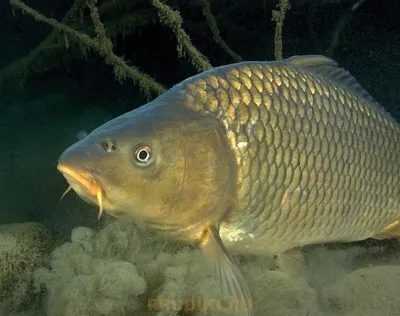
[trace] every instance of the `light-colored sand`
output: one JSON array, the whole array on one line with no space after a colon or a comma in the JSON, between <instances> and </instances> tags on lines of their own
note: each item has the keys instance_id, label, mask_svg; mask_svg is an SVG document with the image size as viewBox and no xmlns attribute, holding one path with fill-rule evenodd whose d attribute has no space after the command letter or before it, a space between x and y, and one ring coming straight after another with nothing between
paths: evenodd
<instances>
[{"instance_id":1,"label":"light-colored sand","mask_svg":"<svg viewBox=\"0 0 400 316\"><path fill-rule=\"evenodd\" d=\"M32 294L32 271L44 264L44 259L51 249L52 239L51 233L43 224L32 222L27 223L11 224L0 225L0 315L4 316L9 315L12 311L24 309L27 305L35 303L39 299Z\"/></svg>"},{"instance_id":2,"label":"light-colored sand","mask_svg":"<svg viewBox=\"0 0 400 316\"><path fill-rule=\"evenodd\" d=\"M201 308L191 308L188 299L193 296L204 298L214 310L210 315L237 315L231 311L218 312L219 305L208 300L218 294L214 280L207 278L202 266L200 253L187 247L156 241L152 238L137 231L132 225L116 221L109 224L98 234L87 228L76 228L72 234L72 242L60 246L53 252L50 267L38 269L35 275L37 286L48 290L43 308L50 316L94 315L113 315L165 316L169 315L192 316L207 315ZM336 247L332 246L316 246L305 249L306 268L302 276L294 276L274 268L274 260L265 258L246 258L236 257L250 286L254 302L253 315L270 316L302 316L325 315L329 316L386 315L400 315L400 248L396 243L386 242L384 243L354 244ZM182 302L181 298L186 298L186 313L172 310Z\"/></svg>"}]
</instances>

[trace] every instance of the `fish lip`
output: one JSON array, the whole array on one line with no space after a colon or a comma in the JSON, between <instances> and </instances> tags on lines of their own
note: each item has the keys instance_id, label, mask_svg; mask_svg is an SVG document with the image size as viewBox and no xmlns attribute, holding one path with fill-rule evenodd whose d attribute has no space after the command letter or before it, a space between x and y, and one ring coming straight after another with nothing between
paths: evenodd
<instances>
[{"instance_id":1,"label":"fish lip","mask_svg":"<svg viewBox=\"0 0 400 316\"><path fill-rule=\"evenodd\" d=\"M97 192L100 191L104 194L103 190L97 179L95 178L91 172L76 169L67 165L62 163L58 163L57 168L64 176L68 182L72 182L76 184L85 189L90 196L96 196Z\"/></svg>"}]
</instances>

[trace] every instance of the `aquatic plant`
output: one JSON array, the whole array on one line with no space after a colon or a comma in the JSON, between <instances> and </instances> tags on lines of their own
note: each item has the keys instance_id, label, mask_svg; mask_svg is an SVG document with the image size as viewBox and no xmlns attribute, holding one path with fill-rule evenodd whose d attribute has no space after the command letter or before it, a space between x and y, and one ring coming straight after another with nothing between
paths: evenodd
<instances>
[{"instance_id":1,"label":"aquatic plant","mask_svg":"<svg viewBox=\"0 0 400 316\"><path fill-rule=\"evenodd\" d=\"M165 87L150 76L142 72L135 65L129 65L121 56L117 56L113 50L112 38L120 34L127 35L144 26L158 22L170 29L175 35L177 42L177 54L179 58L187 58L199 72L212 68L207 58L193 44L190 37L182 26L183 20L178 10L174 10L171 6L158 0L151 0L151 6L141 6L141 0L132 5L123 1L105 1L100 3L96 0L76 0L61 22L47 17L29 6L20 0L10 0L13 9L22 11L37 20L53 27L53 32L37 47L27 55L13 62L0 71L0 84L10 80L21 86L29 75L36 73L41 74L75 58L84 59L88 57L89 52L94 52L101 56L107 64L112 66L116 80L121 82L129 79L139 86L146 96L157 95L165 91ZM191 2L194 8L200 8L215 42L230 56L233 61L242 61L241 57L231 49L221 36L216 19L213 14L208 0L201 0ZM278 10L272 12L273 18L276 22L275 41L275 58L282 59L282 31L285 14L289 7L289 0L279 0L277 5ZM117 19L101 20L102 15L108 16L111 12L119 12ZM90 12L90 20L85 12L88 8Z\"/></svg>"},{"instance_id":2,"label":"aquatic plant","mask_svg":"<svg viewBox=\"0 0 400 316\"><path fill-rule=\"evenodd\" d=\"M230 11L239 10L244 6L248 9L255 7L263 10L266 19L270 18L275 24L274 34L273 38L275 59L282 59L283 43L283 26L288 11L291 7L290 0L258 1L244 4L239 0L228 3L224 1L194 0L182 2L178 0L161 1L157 0L146 1L142 0L132 2L119 0L74 0L73 4L64 17L60 21L46 16L19 0L9 0L14 12L20 11L31 16L38 21L50 25L53 29L50 35L35 48L26 55L10 63L0 70L0 86L11 82L13 86L22 86L30 75L41 74L64 65L68 66L74 59L87 59L90 53L95 53L104 59L105 63L112 67L116 81L122 82L128 79L140 87L143 94L148 98L156 96L164 92L166 88L154 78L139 69L140 65L133 65L127 60L115 53L115 41L118 36L126 37L141 30L145 27L158 24L170 29L175 36L176 42L177 57L187 59L194 67L196 71L201 72L212 67L208 58L194 45L183 24L190 25L191 21L182 19L181 10L190 10L202 13L204 24L199 28L211 33L212 41L220 47L230 61L235 62L241 61L242 57L230 47L228 43L221 34L219 23L225 28L231 28L228 16ZM359 0L352 3L332 30L332 37L327 48L320 52L331 56L339 43L340 37L352 15L366 0ZM308 7L309 13L309 25L310 41L315 43L314 21L321 12L314 13L318 4L318 11L325 3L315 3L311 0L307 0L302 3L296 3L297 7ZM201 41L208 40L203 30L202 38L196 39ZM217 7L218 17L213 13L213 7Z\"/></svg>"}]
</instances>

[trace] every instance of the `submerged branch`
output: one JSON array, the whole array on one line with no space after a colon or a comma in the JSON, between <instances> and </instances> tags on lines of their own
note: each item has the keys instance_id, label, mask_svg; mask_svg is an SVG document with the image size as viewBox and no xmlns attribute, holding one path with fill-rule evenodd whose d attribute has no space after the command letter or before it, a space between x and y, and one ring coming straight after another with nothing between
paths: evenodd
<instances>
[{"instance_id":1,"label":"submerged branch","mask_svg":"<svg viewBox=\"0 0 400 316\"><path fill-rule=\"evenodd\" d=\"M94 1L89 1L88 5L91 10L91 14L95 28L97 36L93 38L86 34L75 30L67 25L63 24L52 18L49 18L38 12L19 0L10 0L11 5L30 15L38 21L50 25L55 29L71 36L92 50L96 52L105 59L106 63L113 67L116 78L121 81L127 78L132 79L134 83L138 84L144 94L148 96L152 93L157 95L164 92L165 88L148 75L141 72L134 66L128 66L123 59L114 54L112 48L112 44L105 34L104 26L100 20L97 8Z\"/></svg>"},{"instance_id":2,"label":"submerged branch","mask_svg":"<svg viewBox=\"0 0 400 316\"><path fill-rule=\"evenodd\" d=\"M213 36L214 41L229 55L230 55L235 62L239 62L243 59L231 49L222 38L220 35L220 32L216 21L214 15L213 15L211 10L210 3L206 0L200 0L199 2L201 5L203 10L203 14L205 17L210 29Z\"/></svg>"},{"instance_id":3,"label":"submerged branch","mask_svg":"<svg viewBox=\"0 0 400 316\"><path fill-rule=\"evenodd\" d=\"M277 6L280 10L273 10L272 13L272 20L276 22L275 35L274 37L275 51L274 50L276 60L281 60L282 58L282 46L283 48L282 39L282 30L287 10L291 9L290 8L290 5L289 0L279 0L279 2Z\"/></svg>"},{"instance_id":4,"label":"submerged branch","mask_svg":"<svg viewBox=\"0 0 400 316\"><path fill-rule=\"evenodd\" d=\"M192 63L198 71L205 71L211 69L212 67L205 56L198 51L194 45L193 45L189 36L183 29L182 26L183 21L178 11L175 11L167 5L162 3L158 0L153 0L152 3L155 8L156 8L160 18L161 23L170 28L175 35L178 43L177 49L178 53L178 57L182 57L187 54Z\"/></svg>"}]
</instances>

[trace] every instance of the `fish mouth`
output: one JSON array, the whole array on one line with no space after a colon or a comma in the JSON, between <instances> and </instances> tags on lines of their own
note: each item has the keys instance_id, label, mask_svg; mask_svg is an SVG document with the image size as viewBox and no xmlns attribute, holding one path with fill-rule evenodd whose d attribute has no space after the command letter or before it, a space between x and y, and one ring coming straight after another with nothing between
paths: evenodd
<instances>
[{"instance_id":1,"label":"fish mouth","mask_svg":"<svg viewBox=\"0 0 400 316\"><path fill-rule=\"evenodd\" d=\"M97 179L93 175L92 173L85 171L76 170L64 164L60 163L57 165L57 169L63 174L69 184L69 186L62 196L61 199L72 189L80 196L83 198L89 198L92 202L97 202L99 206L99 211L98 218L99 220L103 213L103 201L105 198L105 193Z\"/></svg>"}]
</instances>

